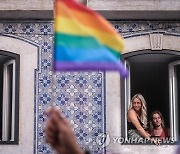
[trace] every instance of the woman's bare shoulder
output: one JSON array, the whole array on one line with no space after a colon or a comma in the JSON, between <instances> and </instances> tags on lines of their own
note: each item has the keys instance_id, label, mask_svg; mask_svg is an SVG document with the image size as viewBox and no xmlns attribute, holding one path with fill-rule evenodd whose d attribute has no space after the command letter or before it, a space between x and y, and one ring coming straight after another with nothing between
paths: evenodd
<instances>
[{"instance_id":1,"label":"woman's bare shoulder","mask_svg":"<svg viewBox=\"0 0 180 154\"><path fill-rule=\"evenodd\" d=\"M135 114L135 112L132 108L128 110L128 114Z\"/></svg>"}]
</instances>

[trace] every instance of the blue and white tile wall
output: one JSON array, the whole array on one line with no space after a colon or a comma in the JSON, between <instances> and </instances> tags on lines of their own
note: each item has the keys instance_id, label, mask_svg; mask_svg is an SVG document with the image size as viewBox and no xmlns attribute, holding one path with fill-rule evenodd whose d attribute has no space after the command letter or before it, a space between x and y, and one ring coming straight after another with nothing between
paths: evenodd
<instances>
[{"instance_id":1,"label":"blue and white tile wall","mask_svg":"<svg viewBox=\"0 0 180 154\"><path fill-rule=\"evenodd\" d=\"M149 34L151 32L160 32L172 35L179 35L180 31L180 24L179 22L169 21L133 21L135 22L131 21L112 21L112 23L117 31L117 32L121 33L124 37L131 37L133 35L140 35Z\"/></svg>"},{"instance_id":2,"label":"blue and white tile wall","mask_svg":"<svg viewBox=\"0 0 180 154\"><path fill-rule=\"evenodd\" d=\"M36 108L34 113L35 119L34 133L35 138L34 145L34 153L42 154L46 154L51 153L51 148L45 143L44 138L44 133L43 131L45 123L46 118L43 113L53 102L60 107L65 116L67 117L72 125L79 142L82 147L89 149L94 153L101 153L103 152L98 146L96 142L96 138L98 134L105 131L105 109L106 104L105 99L105 91L104 72L78 72L59 73L53 76L52 69L53 47L53 22L0 22L0 35L8 35L14 37L16 36L21 37L22 40L30 40L38 44L40 48L38 60L38 69L40 73L36 74L34 79L36 84L35 87L36 95L37 95L34 103ZM154 31L161 31L175 35L180 35L180 23L174 22L173 21L169 22L164 21L160 22L154 21L114 21L113 24L115 29L123 35L123 36L128 37L132 35L140 35Z\"/></svg>"}]
</instances>

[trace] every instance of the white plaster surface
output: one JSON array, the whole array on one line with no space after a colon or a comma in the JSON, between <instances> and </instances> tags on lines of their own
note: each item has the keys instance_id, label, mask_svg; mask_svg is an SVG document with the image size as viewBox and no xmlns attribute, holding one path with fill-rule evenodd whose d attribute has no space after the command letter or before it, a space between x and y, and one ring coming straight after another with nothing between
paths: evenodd
<instances>
[{"instance_id":1,"label":"white plaster surface","mask_svg":"<svg viewBox=\"0 0 180 154\"><path fill-rule=\"evenodd\" d=\"M125 39L125 49L124 53L125 53L141 50L150 49L150 40L149 35L141 35L143 36L132 37Z\"/></svg>"},{"instance_id":2,"label":"white plaster surface","mask_svg":"<svg viewBox=\"0 0 180 154\"><path fill-rule=\"evenodd\" d=\"M166 49L178 51L180 51L180 37L172 36L170 36L164 35L163 40L163 48Z\"/></svg>"},{"instance_id":3,"label":"white plaster surface","mask_svg":"<svg viewBox=\"0 0 180 154\"><path fill-rule=\"evenodd\" d=\"M105 17L108 19L146 19L144 20L150 19L154 19L173 20L180 19L180 1L178 0L77 0L79 1L85 5L99 12ZM1 0L0 3L0 19L14 19L18 20L27 19L32 19L53 20L54 18L54 11L53 13L54 5L54 1L56 0Z\"/></svg>"},{"instance_id":4,"label":"white plaster surface","mask_svg":"<svg viewBox=\"0 0 180 154\"><path fill-rule=\"evenodd\" d=\"M53 20L54 18L54 8L55 0L0 0L0 19L5 20L9 19L20 20L28 19L31 20L35 19L42 20ZM85 5L86 5L86 0L77 0L79 1Z\"/></svg>"},{"instance_id":5,"label":"white plaster surface","mask_svg":"<svg viewBox=\"0 0 180 154\"><path fill-rule=\"evenodd\" d=\"M22 154L26 153L27 154L31 154L33 153L34 141L34 92L34 71L37 67L37 47L21 40L4 36L0 36L0 50L9 51L13 53L21 54L20 55L20 78L19 109L19 145L0 145L0 154Z\"/></svg>"},{"instance_id":6,"label":"white plaster surface","mask_svg":"<svg viewBox=\"0 0 180 154\"><path fill-rule=\"evenodd\" d=\"M147 19L154 20L160 20L158 19L165 20L175 20L180 19L180 1L178 0L88 0L87 2L87 6L97 11L102 14L105 18L113 20L122 19L126 19L131 20L133 19L138 20L136 19L143 20L149 20Z\"/></svg>"},{"instance_id":7,"label":"white plaster surface","mask_svg":"<svg viewBox=\"0 0 180 154\"><path fill-rule=\"evenodd\" d=\"M0 10L52 10L53 8L53 0L1 0L0 3Z\"/></svg>"},{"instance_id":8,"label":"white plaster surface","mask_svg":"<svg viewBox=\"0 0 180 154\"><path fill-rule=\"evenodd\" d=\"M106 127L108 134L109 132L111 136L116 136L121 134L121 123L120 116L121 118L120 111L121 107L120 98L120 77L119 73L115 72L106 72Z\"/></svg>"},{"instance_id":9,"label":"white plaster surface","mask_svg":"<svg viewBox=\"0 0 180 154\"><path fill-rule=\"evenodd\" d=\"M161 10L175 10L179 11L180 9L180 1L178 0L135 0L137 1L131 0L87 0L78 0L81 2L85 4L86 4L86 1L88 6L96 10L157 10L163 11ZM1 0L0 3L0 10L53 10L54 0Z\"/></svg>"},{"instance_id":10,"label":"white plaster surface","mask_svg":"<svg viewBox=\"0 0 180 154\"><path fill-rule=\"evenodd\" d=\"M141 50L151 49L150 39L149 35L141 35L143 36L138 36L132 37L125 39L125 49L124 53L125 53ZM180 37L168 35L163 35L163 42L162 49L166 49L171 50L180 51Z\"/></svg>"},{"instance_id":11,"label":"white plaster surface","mask_svg":"<svg viewBox=\"0 0 180 154\"><path fill-rule=\"evenodd\" d=\"M166 10L180 10L180 1L178 0L88 0L88 6L96 10L157 10L155 11L161 10L159 11ZM170 4L172 5L169 5Z\"/></svg>"},{"instance_id":12,"label":"white plaster surface","mask_svg":"<svg viewBox=\"0 0 180 154\"><path fill-rule=\"evenodd\" d=\"M109 146L108 145L107 150L112 152L114 154L175 154L175 153L177 146L173 145L162 145L158 146L154 145L126 145L114 144L114 146Z\"/></svg>"},{"instance_id":13,"label":"white plaster surface","mask_svg":"<svg viewBox=\"0 0 180 154\"><path fill-rule=\"evenodd\" d=\"M0 0L0 10L53 10L54 6L54 4L55 0ZM80 2L85 4L86 2L86 0L77 0L80 1Z\"/></svg>"}]
</instances>

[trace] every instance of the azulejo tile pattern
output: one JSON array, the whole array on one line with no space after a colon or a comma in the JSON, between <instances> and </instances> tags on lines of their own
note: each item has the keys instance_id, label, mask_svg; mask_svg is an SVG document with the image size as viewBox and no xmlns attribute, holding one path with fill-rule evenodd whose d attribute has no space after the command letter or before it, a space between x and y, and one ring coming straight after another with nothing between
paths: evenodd
<instances>
[{"instance_id":1,"label":"azulejo tile pattern","mask_svg":"<svg viewBox=\"0 0 180 154\"><path fill-rule=\"evenodd\" d=\"M124 36L128 36L140 34L141 35L152 32L163 32L167 34L176 35L180 33L180 24L179 22L169 21L112 21L112 23L117 32L121 33L123 37Z\"/></svg>"},{"instance_id":2,"label":"azulejo tile pattern","mask_svg":"<svg viewBox=\"0 0 180 154\"><path fill-rule=\"evenodd\" d=\"M3 35L7 35L20 38L25 41L29 40L38 44L40 50L38 60L38 69L35 76L36 86L35 88L37 92L35 95L37 95L37 100L34 102L36 107L35 112L35 132L34 153L40 153L44 154L49 153L53 153L51 149L45 142L44 126L46 119L44 112L51 104L52 106L52 101L57 105L61 107L61 109L64 114L69 120L71 125L72 125L79 142L82 147L90 149L93 151L100 151L96 145L94 134L99 130L103 131L103 115L101 114L96 115L97 113L101 113L104 106L102 102L104 103L103 93L102 89L103 85L103 72L77 72L61 73L53 74L52 69L53 42L53 26L52 22L44 22L34 23L25 21L27 22L21 23L12 22L4 23L0 23L0 33Z\"/></svg>"},{"instance_id":3,"label":"azulejo tile pattern","mask_svg":"<svg viewBox=\"0 0 180 154\"><path fill-rule=\"evenodd\" d=\"M45 137L43 129L45 125L46 117L43 113L53 102L60 107L65 116L69 119L69 121L73 128L78 139L79 144L86 149L90 149L92 153L104 153L98 146L96 142L96 138L100 132L101 133L105 131L104 121L105 117L105 108L106 104L105 99L105 93L103 90L105 86L104 83L104 72L73 72L61 73L53 74L52 69L53 41L53 22L25 22L4 22L0 23L0 34L3 35L3 34L15 37L20 37L23 41L29 40L38 44L40 49L39 53L38 62L38 69L35 76L36 85L35 90L36 91L35 95L37 95L35 102L35 127L34 125L35 130L34 153L43 154L53 153L51 149L45 142ZM180 35L180 24L175 21L168 22L166 21L156 22L158 21L112 21L114 28L124 36L130 36L136 34L141 34L148 33L154 31L162 31L174 35Z\"/></svg>"}]
</instances>

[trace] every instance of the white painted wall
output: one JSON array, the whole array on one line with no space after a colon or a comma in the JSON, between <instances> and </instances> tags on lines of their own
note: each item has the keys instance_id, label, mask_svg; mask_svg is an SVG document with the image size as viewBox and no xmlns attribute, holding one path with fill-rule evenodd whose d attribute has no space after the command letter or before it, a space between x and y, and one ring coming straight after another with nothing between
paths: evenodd
<instances>
[{"instance_id":1,"label":"white painted wall","mask_svg":"<svg viewBox=\"0 0 180 154\"><path fill-rule=\"evenodd\" d=\"M87 5L92 8L96 10L154 10L158 11L157 10L163 11L161 10L180 10L180 1L178 0L108 0L79 0L80 2L85 3L87 1ZM1 0L0 3L0 10L53 10L53 6L54 0Z\"/></svg>"},{"instance_id":2,"label":"white painted wall","mask_svg":"<svg viewBox=\"0 0 180 154\"><path fill-rule=\"evenodd\" d=\"M141 19L145 20L150 19L154 20L155 19L169 20L170 19L180 19L180 1L178 0L87 0L87 6L97 11L102 14L105 18L110 19Z\"/></svg>"},{"instance_id":3,"label":"white painted wall","mask_svg":"<svg viewBox=\"0 0 180 154\"><path fill-rule=\"evenodd\" d=\"M159 11L166 10L180 10L180 1L178 0L88 0L88 1L87 5L92 8L96 10L147 10L154 10L156 11L161 10ZM170 4L172 5L169 5Z\"/></svg>"},{"instance_id":4,"label":"white painted wall","mask_svg":"<svg viewBox=\"0 0 180 154\"><path fill-rule=\"evenodd\" d=\"M54 5L54 1L56 0L1 0L0 3L0 10L42 10L40 11L47 10L53 10ZM77 0L83 3L86 3L86 0Z\"/></svg>"},{"instance_id":5,"label":"white painted wall","mask_svg":"<svg viewBox=\"0 0 180 154\"><path fill-rule=\"evenodd\" d=\"M0 0L0 19L5 20L9 19L20 20L27 20L27 19L31 20L35 19L42 20L53 20L54 18L54 11L53 13L54 5L54 1L56 0ZM77 0L84 4L86 5L86 0Z\"/></svg>"},{"instance_id":6,"label":"white painted wall","mask_svg":"<svg viewBox=\"0 0 180 154\"><path fill-rule=\"evenodd\" d=\"M1 0L0 3L0 10L52 10L53 8L53 0Z\"/></svg>"},{"instance_id":7,"label":"white painted wall","mask_svg":"<svg viewBox=\"0 0 180 154\"><path fill-rule=\"evenodd\" d=\"M0 145L0 154L31 154L33 153L34 141L34 92L34 71L37 67L37 47L24 41L17 39L5 36L0 36L0 50L8 51L14 53L19 54L20 56L20 77L19 104L19 145Z\"/></svg>"},{"instance_id":8,"label":"white painted wall","mask_svg":"<svg viewBox=\"0 0 180 154\"><path fill-rule=\"evenodd\" d=\"M79 1L91 8L98 11L104 16L108 19L172 19L180 19L180 1L178 0L77 0ZM0 2L0 19L44 19L53 20L54 16L53 14L54 2L56 0L2 0Z\"/></svg>"}]
</instances>

